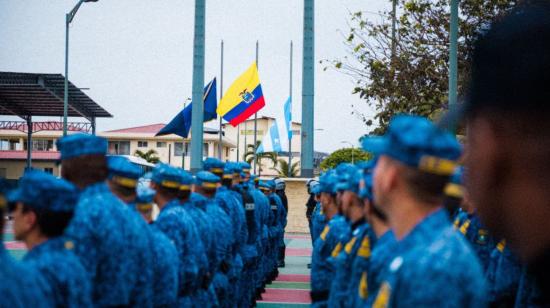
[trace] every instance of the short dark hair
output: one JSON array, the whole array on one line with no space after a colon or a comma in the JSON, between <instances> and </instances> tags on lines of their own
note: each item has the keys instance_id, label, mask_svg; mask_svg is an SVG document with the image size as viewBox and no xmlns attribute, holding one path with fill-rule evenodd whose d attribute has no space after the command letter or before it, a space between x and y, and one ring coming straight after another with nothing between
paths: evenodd
<instances>
[{"instance_id":1,"label":"short dark hair","mask_svg":"<svg viewBox=\"0 0 550 308\"><path fill-rule=\"evenodd\" d=\"M80 187L85 187L106 180L108 174L108 170L106 156L101 154L92 154L90 155L85 155L67 159L62 161L62 174L64 178Z\"/></svg>"},{"instance_id":2,"label":"short dark hair","mask_svg":"<svg viewBox=\"0 0 550 308\"><path fill-rule=\"evenodd\" d=\"M114 191L115 193L120 195L124 197L129 197L136 196L136 189L120 185L114 182L110 181L111 185L112 183L111 187Z\"/></svg>"},{"instance_id":3,"label":"short dark hair","mask_svg":"<svg viewBox=\"0 0 550 308\"><path fill-rule=\"evenodd\" d=\"M191 191L189 190L179 190L178 194L178 198L181 200L188 199L190 197Z\"/></svg>"},{"instance_id":4,"label":"short dark hair","mask_svg":"<svg viewBox=\"0 0 550 308\"><path fill-rule=\"evenodd\" d=\"M407 166L403 166L400 175L404 181L408 190L413 196L417 200L425 203L441 205L444 198L444 189L450 178L450 176L445 176L429 173Z\"/></svg>"},{"instance_id":5,"label":"short dark hair","mask_svg":"<svg viewBox=\"0 0 550 308\"><path fill-rule=\"evenodd\" d=\"M41 232L48 237L54 237L61 236L64 232L66 228L69 224L73 216L73 212L55 212L47 210L37 210L25 204L23 206L23 212L26 213L30 211L35 212L37 219L37 224Z\"/></svg>"},{"instance_id":6,"label":"short dark hair","mask_svg":"<svg viewBox=\"0 0 550 308\"><path fill-rule=\"evenodd\" d=\"M157 184L156 192L165 198L171 200L179 198L180 191L179 188L168 188Z\"/></svg>"}]
</instances>

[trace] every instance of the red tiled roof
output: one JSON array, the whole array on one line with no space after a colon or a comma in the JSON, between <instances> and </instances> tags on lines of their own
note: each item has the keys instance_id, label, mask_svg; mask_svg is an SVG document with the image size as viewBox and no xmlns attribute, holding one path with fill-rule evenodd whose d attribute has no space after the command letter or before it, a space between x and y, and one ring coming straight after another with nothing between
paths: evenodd
<instances>
[{"instance_id":1,"label":"red tiled roof","mask_svg":"<svg viewBox=\"0 0 550 308\"><path fill-rule=\"evenodd\" d=\"M160 123L159 124L155 124L143 126L129 128L107 131L105 132L112 133L146 133L155 134L161 130L166 124Z\"/></svg>"},{"instance_id":2,"label":"red tiled roof","mask_svg":"<svg viewBox=\"0 0 550 308\"><path fill-rule=\"evenodd\" d=\"M33 160L50 160L54 161L59 159L60 155L59 151L33 151L31 154ZM27 156L27 151L0 151L0 160L26 160Z\"/></svg>"}]
</instances>

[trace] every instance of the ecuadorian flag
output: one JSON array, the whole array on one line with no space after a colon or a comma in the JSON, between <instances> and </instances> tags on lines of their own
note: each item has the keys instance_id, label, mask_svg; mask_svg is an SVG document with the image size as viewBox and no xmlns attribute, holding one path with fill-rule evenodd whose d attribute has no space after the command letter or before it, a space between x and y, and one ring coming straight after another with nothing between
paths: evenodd
<instances>
[{"instance_id":1,"label":"ecuadorian flag","mask_svg":"<svg viewBox=\"0 0 550 308\"><path fill-rule=\"evenodd\" d=\"M265 103L256 64L254 62L230 87L222 98L217 108L216 112L232 125L234 127L246 120L252 115L257 112L265 106Z\"/></svg>"}]
</instances>

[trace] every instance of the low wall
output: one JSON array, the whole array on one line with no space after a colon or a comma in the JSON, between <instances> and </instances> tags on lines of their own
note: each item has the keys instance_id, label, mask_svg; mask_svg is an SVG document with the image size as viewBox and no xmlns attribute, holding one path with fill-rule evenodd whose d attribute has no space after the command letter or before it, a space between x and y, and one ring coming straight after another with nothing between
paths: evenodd
<instances>
[{"instance_id":1,"label":"low wall","mask_svg":"<svg viewBox=\"0 0 550 308\"><path fill-rule=\"evenodd\" d=\"M287 226L285 231L288 232L305 233L309 233L308 221L305 215L306 209L306 204L309 197L306 187L306 183L307 179L301 178L285 178L286 185L286 189L285 191L288 199L289 209Z\"/></svg>"}]
</instances>

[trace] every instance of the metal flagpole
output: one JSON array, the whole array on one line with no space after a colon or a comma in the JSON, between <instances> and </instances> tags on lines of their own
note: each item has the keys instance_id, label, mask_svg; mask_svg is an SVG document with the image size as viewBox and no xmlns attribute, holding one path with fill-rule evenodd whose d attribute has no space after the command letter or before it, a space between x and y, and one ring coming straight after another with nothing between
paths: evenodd
<instances>
[{"instance_id":1,"label":"metal flagpole","mask_svg":"<svg viewBox=\"0 0 550 308\"><path fill-rule=\"evenodd\" d=\"M222 39L221 44L221 58L220 79L220 97L219 95L220 101L220 103L223 95L223 79L224 51L224 43ZM222 117L218 115L219 117L219 134L218 153L218 159L222 160Z\"/></svg>"},{"instance_id":2,"label":"metal flagpole","mask_svg":"<svg viewBox=\"0 0 550 308\"><path fill-rule=\"evenodd\" d=\"M240 124L238 124L237 127L237 157L236 161L239 162L240 162L240 156L239 158L240 152Z\"/></svg>"},{"instance_id":3,"label":"metal flagpole","mask_svg":"<svg viewBox=\"0 0 550 308\"><path fill-rule=\"evenodd\" d=\"M304 0L303 52L302 75L302 121L301 144L301 177L312 178L314 174L313 157L314 159L314 66L315 62L314 57L314 0Z\"/></svg>"},{"instance_id":4,"label":"metal flagpole","mask_svg":"<svg viewBox=\"0 0 550 308\"><path fill-rule=\"evenodd\" d=\"M293 43L291 40L290 45L290 71L289 76L289 96L291 107L292 105L292 93L293 79L292 75L293 69ZM289 136L289 143L288 150L289 154L288 169L288 177L292 177L291 173L292 155L292 120L289 124L290 133ZM292 109L290 112L291 112L292 115Z\"/></svg>"},{"instance_id":5,"label":"metal flagpole","mask_svg":"<svg viewBox=\"0 0 550 308\"><path fill-rule=\"evenodd\" d=\"M458 29L458 0L451 0L450 3L450 43L449 66L449 110L456 108L457 100L457 51Z\"/></svg>"},{"instance_id":6,"label":"metal flagpole","mask_svg":"<svg viewBox=\"0 0 550 308\"><path fill-rule=\"evenodd\" d=\"M245 124L244 127L244 156L247 156L246 155L247 151L247 121L245 121L244 124ZM247 160L245 158L245 157L244 157L243 156L243 161Z\"/></svg>"},{"instance_id":7,"label":"metal flagpole","mask_svg":"<svg viewBox=\"0 0 550 308\"><path fill-rule=\"evenodd\" d=\"M191 171L194 173L202 169L203 145L203 131L204 109L203 99L205 50L205 4L206 0L195 0L195 20L194 37L193 60L192 100L196 104L192 104L192 118L191 159Z\"/></svg>"},{"instance_id":8,"label":"metal flagpole","mask_svg":"<svg viewBox=\"0 0 550 308\"><path fill-rule=\"evenodd\" d=\"M254 174L257 174L257 156L255 146L256 148L257 138L257 111L254 116L254 141L253 145L254 155ZM257 40L256 45L256 64L258 68L259 64L258 66L259 49L259 43Z\"/></svg>"}]
</instances>

